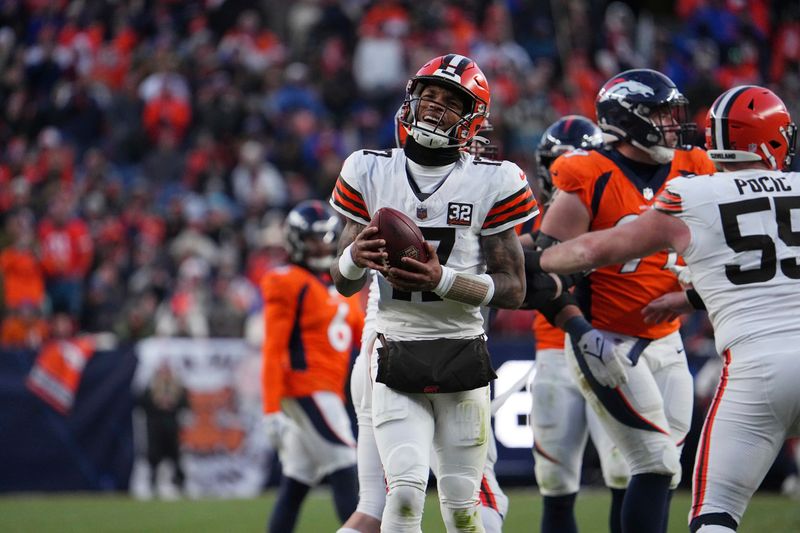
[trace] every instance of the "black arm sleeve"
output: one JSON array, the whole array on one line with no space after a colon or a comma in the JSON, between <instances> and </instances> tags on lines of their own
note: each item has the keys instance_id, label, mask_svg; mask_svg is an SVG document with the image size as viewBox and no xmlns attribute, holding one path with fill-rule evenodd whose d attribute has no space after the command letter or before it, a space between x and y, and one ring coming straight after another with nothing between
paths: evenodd
<instances>
[{"instance_id":1,"label":"black arm sleeve","mask_svg":"<svg viewBox=\"0 0 800 533\"><path fill-rule=\"evenodd\" d=\"M550 324L556 328L555 319L559 312L569 305L573 305L578 306L577 300L575 298L570 292L564 292L557 298L547 303L538 309L538 310Z\"/></svg>"},{"instance_id":2,"label":"black arm sleeve","mask_svg":"<svg viewBox=\"0 0 800 533\"><path fill-rule=\"evenodd\" d=\"M550 274L543 271L540 265L541 250L523 249L525 264L526 286L526 295L521 309L537 309L546 302L555 298L579 282L584 277L582 273L563 275ZM561 285L560 292L553 276L557 276L560 280Z\"/></svg>"},{"instance_id":3,"label":"black arm sleeve","mask_svg":"<svg viewBox=\"0 0 800 533\"><path fill-rule=\"evenodd\" d=\"M542 250L546 249L561 242L560 240L555 238L540 231L536 235L536 236L534 241L537 249Z\"/></svg>"},{"instance_id":4,"label":"black arm sleeve","mask_svg":"<svg viewBox=\"0 0 800 533\"><path fill-rule=\"evenodd\" d=\"M694 309L699 310L706 310L705 304L699 294L693 289L686 289L686 295L687 299Z\"/></svg>"}]
</instances>

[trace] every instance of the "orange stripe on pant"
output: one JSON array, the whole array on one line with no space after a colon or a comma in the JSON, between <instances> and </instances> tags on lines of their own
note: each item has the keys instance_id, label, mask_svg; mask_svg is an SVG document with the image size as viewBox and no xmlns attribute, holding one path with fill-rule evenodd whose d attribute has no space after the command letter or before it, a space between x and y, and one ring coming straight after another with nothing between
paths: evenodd
<instances>
[{"instance_id":1,"label":"orange stripe on pant","mask_svg":"<svg viewBox=\"0 0 800 533\"><path fill-rule=\"evenodd\" d=\"M705 421L699 446L694 470L693 489L693 494L691 512L692 519L700 515L704 499L707 481L707 476L711 434L717 412L724 392L728 383L729 371L729 367L731 360L730 350L726 350L723 354L724 360L724 364L720 381L709 411Z\"/></svg>"}]
</instances>

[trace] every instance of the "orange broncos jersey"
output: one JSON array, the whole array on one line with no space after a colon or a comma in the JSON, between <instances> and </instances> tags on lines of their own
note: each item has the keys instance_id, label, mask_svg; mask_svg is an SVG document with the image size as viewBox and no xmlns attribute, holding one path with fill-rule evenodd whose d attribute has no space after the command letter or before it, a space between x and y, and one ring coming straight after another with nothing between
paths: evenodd
<instances>
[{"instance_id":1,"label":"orange broncos jersey","mask_svg":"<svg viewBox=\"0 0 800 533\"><path fill-rule=\"evenodd\" d=\"M266 333L263 348L263 372L264 412L269 413L280 411L280 400L285 397L304 397L318 391L331 391L343 398L353 342L360 339L364 321L364 314L357 295L347 298L339 294L331 284L322 280L307 269L294 265L286 265L270 271L262 277L261 288L265 303L265 319Z\"/></svg>"},{"instance_id":2,"label":"orange broncos jersey","mask_svg":"<svg viewBox=\"0 0 800 533\"><path fill-rule=\"evenodd\" d=\"M669 180L677 176L709 174L715 171L714 165L702 149L694 148L688 151L676 150L671 164L663 165L648 182L644 182L629 168L619 153L612 150L587 151L578 150L561 156L553 162L551 170L554 186L561 190L577 195L591 215L590 231L606 229L630 221L651 207ZM644 258L595 270L579 284L575 293L584 312L596 328L644 338L660 338L679 329L679 320L651 325L644 324L640 311L652 300L668 292L681 290L675 274L666 268L677 261L677 255L665 250Z\"/></svg>"}]
</instances>

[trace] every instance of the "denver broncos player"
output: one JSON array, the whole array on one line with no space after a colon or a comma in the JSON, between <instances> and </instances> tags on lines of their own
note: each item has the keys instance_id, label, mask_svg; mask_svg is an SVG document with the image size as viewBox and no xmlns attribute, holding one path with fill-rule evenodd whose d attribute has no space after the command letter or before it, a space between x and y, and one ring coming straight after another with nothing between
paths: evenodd
<instances>
[{"instance_id":1,"label":"denver broncos player","mask_svg":"<svg viewBox=\"0 0 800 533\"><path fill-rule=\"evenodd\" d=\"M428 61L409 82L401 120L410 133L403 150L354 152L345 162L330 203L349 219L339 244L340 259L331 269L338 290L351 295L365 285L367 268L378 271L380 296L376 318L378 369L372 397L372 413L376 439L389 489L380 527L386 532L419 531L432 452L438 459L437 478L442 514L448 531L484 532L478 513L481 478L488 448L489 401L488 384L494 377L486 348L481 306L518 308L525 294L523 254L513 226L535 216L539 210L524 174L513 162L480 160L462 150L477 133L488 113L490 94L486 78L475 63L462 55L451 54ZM416 221L426 238L439 244L436 249L428 242L429 260L424 263L405 257L405 269L385 267L384 241L374 238L375 228L365 228L373 213L384 205L399 209Z\"/></svg>"},{"instance_id":2,"label":"denver broncos player","mask_svg":"<svg viewBox=\"0 0 800 533\"><path fill-rule=\"evenodd\" d=\"M574 514L574 504L580 485L581 464L588 435L592 439L599 456L605 483L612 491L612 509L610 519L610 532L616 533L620 531L619 515L629 474L624 458L605 432L593 410L589 407L569 372L564 354L564 332L550 324L542 313L536 313L533 326L536 349L536 370L530 389L532 399L531 422L534 438L535 475L543 501L541 528L542 533L568 533L578 531ZM604 147L602 132L591 120L581 116L570 115L561 118L549 126L543 134L536 151L537 172L542 192L540 199L545 203L555 195L549 167L559 157L577 150L584 152ZM520 236L524 247L533 248L536 236L536 232Z\"/></svg>"},{"instance_id":3,"label":"denver broncos player","mask_svg":"<svg viewBox=\"0 0 800 533\"><path fill-rule=\"evenodd\" d=\"M335 244L341 231L341 220L324 202L313 200L300 203L288 213L285 224L287 245L292 263L266 273L261 282L264 301L266 334L263 349L263 384L265 419L269 441L278 452L283 474L269 527L269 532L280 533L293 531L301 505L309 490L327 476L338 515L343 522L355 509L357 498L355 442L343 398L353 342L360 338L364 314L356 298L343 298L333 287L328 271L335 256Z\"/></svg>"},{"instance_id":4,"label":"denver broncos player","mask_svg":"<svg viewBox=\"0 0 800 533\"><path fill-rule=\"evenodd\" d=\"M704 424L694 470L690 531L698 533L732 533L736 530L750 498L760 484L786 438L800 434L800 397L797 386L800 370L797 348L800 338L800 327L795 302L800 286L796 213L800 205L800 174L782 171L789 167L794 154L796 128L782 100L770 90L756 86L739 86L726 91L712 104L706 120L706 146L722 173L671 180L650 210L630 224L588 234L543 252L540 265L547 271L568 272L629 260L670 246L683 255L692 273L692 284L709 311L717 348L724 360L721 379Z\"/></svg>"},{"instance_id":5,"label":"denver broncos player","mask_svg":"<svg viewBox=\"0 0 800 533\"><path fill-rule=\"evenodd\" d=\"M676 276L668 269L677 259L676 253L665 250L621 264L604 267L587 275L574 292L590 325L573 305L566 306L555 319L568 332L571 340L564 348L572 370L589 404L596 410L608 433L623 454L632 474L622 506L622 532L659 532L666 528L671 485L676 486L680 472L680 450L691 420L692 381L683 352L677 321L658 324L644 324L640 310L656 297L680 288ZM678 176L713 172L714 166L701 149L683 149L683 136L691 126L685 121L687 101L668 77L650 69L635 69L613 76L599 91L596 102L598 123L611 146L603 150L569 152L551 165L552 181L559 191L542 222L540 239L559 241L569 240L583 233L626 224L648 210L668 182ZM615 358L595 357L582 349L578 358L572 343L587 344L587 332L593 327L606 332L606 337L588 339L599 347L610 341L617 345ZM627 384L620 374L621 364L627 376Z\"/></svg>"}]
</instances>

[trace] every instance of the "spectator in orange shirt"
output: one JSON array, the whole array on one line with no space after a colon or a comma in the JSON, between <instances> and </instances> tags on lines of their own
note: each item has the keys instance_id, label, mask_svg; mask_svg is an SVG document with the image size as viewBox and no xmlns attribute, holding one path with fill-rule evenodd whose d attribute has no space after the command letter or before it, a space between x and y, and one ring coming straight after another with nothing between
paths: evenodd
<instances>
[{"instance_id":1,"label":"spectator in orange shirt","mask_svg":"<svg viewBox=\"0 0 800 533\"><path fill-rule=\"evenodd\" d=\"M71 193L63 191L54 197L51 203L48 216L39 223L38 234L41 247L41 262L44 269L47 293L54 311L65 311L75 318L80 316L82 305L82 283L91 266L94 252L89 230L84 221L73 213L74 200Z\"/></svg>"},{"instance_id":2,"label":"spectator in orange shirt","mask_svg":"<svg viewBox=\"0 0 800 533\"><path fill-rule=\"evenodd\" d=\"M0 345L4 348L38 350L49 335L49 329L48 322L41 315L39 308L29 303L24 303L9 312L0 325Z\"/></svg>"},{"instance_id":3,"label":"spectator in orange shirt","mask_svg":"<svg viewBox=\"0 0 800 533\"><path fill-rule=\"evenodd\" d=\"M174 94L169 85L164 83L157 96L146 102L143 112L143 125L152 143L156 143L161 138L161 134L166 130L172 131L179 143L184 137L192 117L192 111L190 103Z\"/></svg>"},{"instance_id":4,"label":"spectator in orange shirt","mask_svg":"<svg viewBox=\"0 0 800 533\"><path fill-rule=\"evenodd\" d=\"M41 309L45 299L44 276L43 269L35 250L35 238L32 213L26 211L21 211L8 220L8 230L12 240L12 244L0 252L0 275L2 279L3 295L3 304L6 309L16 309L25 304L30 305L37 309Z\"/></svg>"}]
</instances>

